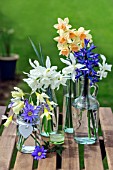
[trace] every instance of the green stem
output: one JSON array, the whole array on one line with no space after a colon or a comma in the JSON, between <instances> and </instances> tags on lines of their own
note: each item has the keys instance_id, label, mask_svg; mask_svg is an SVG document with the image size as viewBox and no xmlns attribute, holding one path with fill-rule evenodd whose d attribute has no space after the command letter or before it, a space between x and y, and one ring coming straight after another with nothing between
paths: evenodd
<instances>
[{"instance_id":1,"label":"green stem","mask_svg":"<svg viewBox=\"0 0 113 170\"><path fill-rule=\"evenodd\" d=\"M90 111L88 111L88 137L91 138L91 134L90 123Z\"/></svg>"},{"instance_id":2,"label":"green stem","mask_svg":"<svg viewBox=\"0 0 113 170\"><path fill-rule=\"evenodd\" d=\"M95 138L96 136L96 132L95 123L93 115L93 111L91 109L91 118L93 127L94 133Z\"/></svg>"},{"instance_id":3,"label":"green stem","mask_svg":"<svg viewBox=\"0 0 113 170\"><path fill-rule=\"evenodd\" d=\"M67 109L66 110L66 119L65 126L68 128L73 128L72 119L72 108L71 110L72 102L72 95L71 97L72 93L71 87L72 85L72 81L70 78L69 83L69 96L66 97L66 105Z\"/></svg>"},{"instance_id":4,"label":"green stem","mask_svg":"<svg viewBox=\"0 0 113 170\"><path fill-rule=\"evenodd\" d=\"M31 133L31 137L35 140L35 142L39 144L40 147L40 143L37 141L36 137L34 137Z\"/></svg>"}]
</instances>

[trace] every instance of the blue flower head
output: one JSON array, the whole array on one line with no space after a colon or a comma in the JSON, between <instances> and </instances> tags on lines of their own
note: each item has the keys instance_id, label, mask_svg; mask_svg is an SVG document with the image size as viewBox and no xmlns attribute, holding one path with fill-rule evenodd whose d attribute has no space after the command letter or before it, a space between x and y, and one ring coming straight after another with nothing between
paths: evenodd
<instances>
[{"instance_id":1,"label":"blue flower head","mask_svg":"<svg viewBox=\"0 0 113 170\"><path fill-rule=\"evenodd\" d=\"M38 160L41 159L46 158L46 154L47 150L46 151L42 145L42 147L38 146L36 146L34 152L33 150L32 157L33 155L34 159Z\"/></svg>"},{"instance_id":2,"label":"blue flower head","mask_svg":"<svg viewBox=\"0 0 113 170\"><path fill-rule=\"evenodd\" d=\"M31 123L37 120L39 116L40 115L38 115L40 110L40 106L36 107L36 108L32 105L28 103L28 100L26 100L25 103L25 107L23 109L23 113L21 115L25 121L26 121L30 123Z\"/></svg>"},{"instance_id":3,"label":"blue flower head","mask_svg":"<svg viewBox=\"0 0 113 170\"><path fill-rule=\"evenodd\" d=\"M98 67L99 60L98 56L99 58L99 54L93 53L92 50L94 50L96 47L93 43L89 46L91 47L88 47L89 43L89 40L85 39L84 42L85 46L84 44L84 48L83 48L79 51L78 52L74 52L74 55L78 63L83 64L84 66L84 70L83 68L77 69L75 70L77 74L75 78L77 79L81 76L83 76L87 75L91 82L91 84L92 84L98 81L99 77L98 77L97 73L94 68L97 67Z\"/></svg>"}]
</instances>

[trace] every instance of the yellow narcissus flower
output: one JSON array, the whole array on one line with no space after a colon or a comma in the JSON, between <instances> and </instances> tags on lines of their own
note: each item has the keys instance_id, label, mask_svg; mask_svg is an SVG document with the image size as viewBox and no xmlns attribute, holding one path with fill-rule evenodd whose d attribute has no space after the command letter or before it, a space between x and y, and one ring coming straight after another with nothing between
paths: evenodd
<instances>
[{"instance_id":1,"label":"yellow narcissus flower","mask_svg":"<svg viewBox=\"0 0 113 170\"><path fill-rule=\"evenodd\" d=\"M17 87L15 87L13 88L17 91L15 91L10 92L12 93L12 97L15 98L23 98L24 94L25 95L21 89Z\"/></svg>"},{"instance_id":2,"label":"yellow narcissus flower","mask_svg":"<svg viewBox=\"0 0 113 170\"><path fill-rule=\"evenodd\" d=\"M50 111L54 110L53 109L53 107L51 106L56 105L57 107L57 103L54 102L47 99L46 100L46 101L49 107Z\"/></svg>"},{"instance_id":3,"label":"yellow narcissus flower","mask_svg":"<svg viewBox=\"0 0 113 170\"><path fill-rule=\"evenodd\" d=\"M12 109L15 114L19 114L19 112L23 109L24 105L24 101L18 100L16 101L15 101L14 105L13 103Z\"/></svg>"},{"instance_id":4,"label":"yellow narcissus flower","mask_svg":"<svg viewBox=\"0 0 113 170\"><path fill-rule=\"evenodd\" d=\"M49 96L44 93L40 93L42 94L36 92L37 100L37 105L38 107L39 103L45 103L45 99L43 98L49 98Z\"/></svg>"},{"instance_id":5,"label":"yellow narcissus flower","mask_svg":"<svg viewBox=\"0 0 113 170\"><path fill-rule=\"evenodd\" d=\"M53 108L50 101L47 99L46 100L46 101L50 109L51 112L53 109Z\"/></svg>"},{"instance_id":6,"label":"yellow narcissus flower","mask_svg":"<svg viewBox=\"0 0 113 170\"><path fill-rule=\"evenodd\" d=\"M54 117L54 114L50 112L45 108L44 109L44 113L39 117L44 118L42 117L46 116L47 120L51 120L51 116L49 115L53 115Z\"/></svg>"},{"instance_id":7,"label":"yellow narcissus flower","mask_svg":"<svg viewBox=\"0 0 113 170\"><path fill-rule=\"evenodd\" d=\"M6 121L3 125L6 127L8 127L11 122L12 122L13 116L12 114L9 118L8 117Z\"/></svg>"}]
</instances>

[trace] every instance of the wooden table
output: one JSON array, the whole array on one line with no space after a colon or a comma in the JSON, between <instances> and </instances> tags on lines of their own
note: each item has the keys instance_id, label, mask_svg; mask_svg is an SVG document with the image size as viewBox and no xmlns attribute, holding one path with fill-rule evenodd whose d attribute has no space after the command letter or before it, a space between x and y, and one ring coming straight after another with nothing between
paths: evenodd
<instances>
[{"instance_id":1,"label":"wooden table","mask_svg":"<svg viewBox=\"0 0 113 170\"><path fill-rule=\"evenodd\" d=\"M104 170L103 165L102 158L106 155L108 163L108 168L109 170L113 170L113 115L111 109L106 107L107 108L100 108L100 125L102 129L103 136L100 137L96 144L92 145L85 145L83 149L84 149L84 165L83 169L86 170ZM4 128L4 129L1 136L0 137L0 170L6 170L10 169L10 165L12 157L16 157L15 163L13 169L14 170L32 170L33 168L33 157L29 154L23 154L19 152L17 152L16 156L12 155L14 154L15 143L16 137L16 126L12 123L8 128ZM56 153L54 153L48 154L47 158L39 161L38 166L34 169L41 170L54 170L58 169L67 170L79 170L80 168L80 163L79 149L80 147L75 142L73 139L73 135L69 135L67 133L65 139L65 143L64 145L66 149L63 151L61 159ZM0 106L0 124L2 123L1 119L1 115L5 113L6 106Z\"/></svg>"}]
</instances>

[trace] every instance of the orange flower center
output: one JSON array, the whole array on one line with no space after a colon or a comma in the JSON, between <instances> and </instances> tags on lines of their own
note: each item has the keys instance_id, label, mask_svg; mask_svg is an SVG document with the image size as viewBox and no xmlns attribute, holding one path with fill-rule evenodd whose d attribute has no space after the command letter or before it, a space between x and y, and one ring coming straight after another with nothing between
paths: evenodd
<instances>
[{"instance_id":1,"label":"orange flower center","mask_svg":"<svg viewBox=\"0 0 113 170\"><path fill-rule=\"evenodd\" d=\"M82 40L86 38L86 35L83 33L80 34L80 39Z\"/></svg>"},{"instance_id":2,"label":"orange flower center","mask_svg":"<svg viewBox=\"0 0 113 170\"><path fill-rule=\"evenodd\" d=\"M41 156L42 154L42 152L38 152L38 156Z\"/></svg>"},{"instance_id":3,"label":"orange flower center","mask_svg":"<svg viewBox=\"0 0 113 170\"><path fill-rule=\"evenodd\" d=\"M30 110L28 113L28 116L32 116L32 112Z\"/></svg>"},{"instance_id":4,"label":"orange flower center","mask_svg":"<svg viewBox=\"0 0 113 170\"><path fill-rule=\"evenodd\" d=\"M74 38L76 36L75 33L71 32L70 31L69 36L70 38Z\"/></svg>"},{"instance_id":5,"label":"orange flower center","mask_svg":"<svg viewBox=\"0 0 113 170\"><path fill-rule=\"evenodd\" d=\"M68 49L64 49L61 51L62 55L67 56L69 52L69 50Z\"/></svg>"},{"instance_id":6,"label":"orange flower center","mask_svg":"<svg viewBox=\"0 0 113 170\"><path fill-rule=\"evenodd\" d=\"M77 52L78 51L78 47L74 44L71 45L71 49L74 53L74 51Z\"/></svg>"},{"instance_id":7,"label":"orange flower center","mask_svg":"<svg viewBox=\"0 0 113 170\"><path fill-rule=\"evenodd\" d=\"M63 24L59 24L58 27L59 31L60 29L65 30L66 28L67 27Z\"/></svg>"},{"instance_id":8,"label":"orange flower center","mask_svg":"<svg viewBox=\"0 0 113 170\"><path fill-rule=\"evenodd\" d=\"M66 39L63 37L59 37L59 38L58 42L62 44L66 42Z\"/></svg>"}]
</instances>

